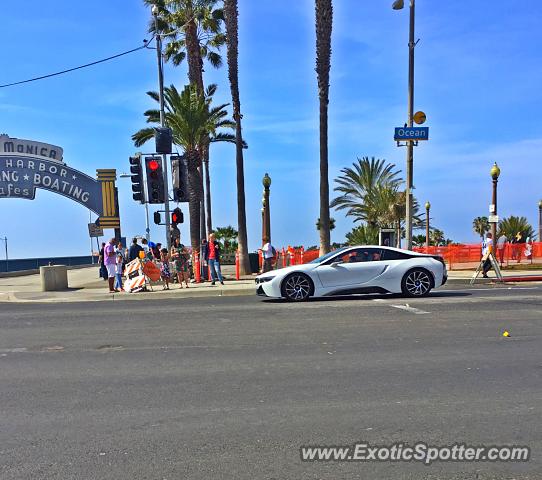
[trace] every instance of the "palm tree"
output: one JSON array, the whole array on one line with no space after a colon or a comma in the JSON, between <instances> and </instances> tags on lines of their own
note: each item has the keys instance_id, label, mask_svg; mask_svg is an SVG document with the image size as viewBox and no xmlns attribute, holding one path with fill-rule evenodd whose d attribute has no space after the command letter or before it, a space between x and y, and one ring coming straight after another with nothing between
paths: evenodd
<instances>
[{"instance_id":1,"label":"palm tree","mask_svg":"<svg viewBox=\"0 0 542 480\"><path fill-rule=\"evenodd\" d=\"M166 61L170 61L177 67L186 59L188 64L188 74L189 82L196 84L199 92L203 94L204 90L203 73L203 60L207 60L213 67L218 68L222 65L222 58L218 50L224 45L226 37L222 31L223 15L223 10L218 7L219 0L144 0L146 5L155 5L159 6L158 29L164 36L165 49L164 56ZM204 147L202 158L203 165L205 182L202 188L205 193L205 203L206 209L202 208L200 213L201 225L201 236L205 237L205 226L210 233L212 229L212 216L209 159L209 150ZM155 22L151 21L148 31L155 32Z\"/></svg>"},{"instance_id":2,"label":"palm tree","mask_svg":"<svg viewBox=\"0 0 542 480\"><path fill-rule=\"evenodd\" d=\"M336 226L336 221L335 219L330 217L329 227L331 232ZM320 218L318 218L316 222L316 229L319 231L321 229L321 225Z\"/></svg>"},{"instance_id":3,"label":"palm tree","mask_svg":"<svg viewBox=\"0 0 542 480\"><path fill-rule=\"evenodd\" d=\"M400 203L398 199L398 189L402 182L398 176L400 172L395 170L395 165L386 163L385 160L365 157L353 164L353 168L345 168L341 170L342 175L335 180L336 186L333 190L342 194L332 200L331 206L339 210L347 210L346 215L354 217L354 221L366 221L375 228L381 222L384 217L389 217L390 206Z\"/></svg>"},{"instance_id":4,"label":"palm tree","mask_svg":"<svg viewBox=\"0 0 542 480\"><path fill-rule=\"evenodd\" d=\"M230 253L235 252L238 246L236 240L238 236L238 231L232 226L230 225L225 227L220 227L215 230L215 235L216 239L223 242L224 249L225 253Z\"/></svg>"},{"instance_id":5,"label":"palm tree","mask_svg":"<svg viewBox=\"0 0 542 480\"><path fill-rule=\"evenodd\" d=\"M320 217L321 221L320 236L320 255L330 252L330 215L329 192L328 163L328 115L329 93L329 79L331 63L331 42L333 19L333 11L332 0L315 0L316 34L316 68L318 84L319 98L320 148Z\"/></svg>"},{"instance_id":6,"label":"palm tree","mask_svg":"<svg viewBox=\"0 0 542 480\"><path fill-rule=\"evenodd\" d=\"M346 234L346 237L348 245L374 245L378 244L378 238L379 234L378 229L369 225L361 225L356 227L350 232Z\"/></svg>"},{"instance_id":7,"label":"palm tree","mask_svg":"<svg viewBox=\"0 0 542 480\"><path fill-rule=\"evenodd\" d=\"M217 142L234 142L234 136L219 130L223 128L234 128L235 124L227 118L226 104L211 107L212 96L217 86L211 85L207 90L206 95L199 95L196 85L187 85L180 95L174 85L164 89L164 96L166 125L172 129L174 143L182 148L187 158L188 174L189 208L191 244L194 251L199 251L200 239L200 216L199 207L201 199L201 177L198 168L201 162L202 146ZM132 136L135 146L139 147L154 137L154 128L149 127L140 130ZM147 123L159 123L160 115L157 109L146 111ZM159 97L157 92L146 92L150 97L158 102Z\"/></svg>"},{"instance_id":8,"label":"palm tree","mask_svg":"<svg viewBox=\"0 0 542 480\"><path fill-rule=\"evenodd\" d=\"M483 239L486 233L489 232L490 228L488 217L484 216L480 216L482 217L476 217L473 221L473 229L475 233L476 233Z\"/></svg>"},{"instance_id":9,"label":"palm tree","mask_svg":"<svg viewBox=\"0 0 542 480\"><path fill-rule=\"evenodd\" d=\"M238 235L240 272L242 276L251 272L250 267L248 249L247 229L245 199L243 145L241 120L242 120L239 88L238 67L238 5L237 0L224 0L224 18L226 27L227 43L227 52L228 74L231 91L233 110L233 117L236 124L236 161L237 183Z\"/></svg>"},{"instance_id":10,"label":"palm tree","mask_svg":"<svg viewBox=\"0 0 542 480\"><path fill-rule=\"evenodd\" d=\"M426 243L426 236L421 234L416 234L418 235L413 235L412 240L414 246L417 247L424 247Z\"/></svg>"},{"instance_id":11,"label":"palm tree","mask_svg":"<svg viewBox=\"0 0 542 480\"><path fill-rule=\"evenodd\" d=\"M498 234L497 236L499 237L504 234L508 239L513 239L519 233L521 233L524 242L528 237L532 240L534 238L535 234L533 227L531 226L526 217L522 217L510 216L511 217L503 218L499 223Z\"/></svg>"}]
</instances>

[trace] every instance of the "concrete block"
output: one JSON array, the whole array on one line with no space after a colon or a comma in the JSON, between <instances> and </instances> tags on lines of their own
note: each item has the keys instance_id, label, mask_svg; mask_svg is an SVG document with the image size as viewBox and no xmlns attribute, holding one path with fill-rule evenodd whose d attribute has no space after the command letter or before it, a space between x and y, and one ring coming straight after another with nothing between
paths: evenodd
<instances>
[{"instance_id":1,"label":"concrete block","mask_svg":"<svg viewBox=\"0 0 542 480\"><path fill-rule=\"evenodd\" d=\"M52 266L44 266L40 267L41 289L43 291L60 291L67 290L68 288L67 266L63 265L56 265Z\"/></svg>"}]
</instances>

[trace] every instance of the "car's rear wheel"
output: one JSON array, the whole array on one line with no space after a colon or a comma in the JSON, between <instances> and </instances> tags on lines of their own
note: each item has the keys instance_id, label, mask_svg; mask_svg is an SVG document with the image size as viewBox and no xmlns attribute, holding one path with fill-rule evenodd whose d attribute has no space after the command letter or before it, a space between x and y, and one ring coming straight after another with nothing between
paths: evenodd
<instances>
[{"instance_id":1,"label":"car's rear wheel","mask_svg":"<svg viewBox=\"0 0 542 480\"><path fill-rule=\"evenodd\" d=\"M281 289L282 296L289 301L294 301L298 302L307 300L311 296L314 291L312 281L308 276L302 273L292 273L285 278L282 284Z\"/></svg>"},{"instance_id":2,"label":"car's rear wheel","mask_svg":"<svg viewBox=\"0 0 542 480\"><path fill-rule=\"evenodd\" d=\"M414 297L422 297L428 295L433 287L433 282L432 275L426 270L421 268L417 268L407 272L402 280L402 292L405 296Z\"/></svg>"}]
</instances>

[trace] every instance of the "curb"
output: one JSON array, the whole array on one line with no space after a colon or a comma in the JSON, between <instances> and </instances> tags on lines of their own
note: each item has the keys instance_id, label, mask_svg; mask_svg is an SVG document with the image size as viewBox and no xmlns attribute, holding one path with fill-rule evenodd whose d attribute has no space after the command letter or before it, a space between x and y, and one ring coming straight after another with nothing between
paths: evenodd
<instances>
[{"instance_id":1,"label":"curb","mask_svg":"<svg viewBox=\"0 0 542 480\"><path fill-rule=\"evenodd\" d=\"M21 303L66 303L89 302L114 301L132 301L170 299L196 298L234 296L241 296L256 295L256 291L254 287L248 287L232 289L214 288L209 288L209 291L205 290L195 290L188 292L182 291L179 289L172 291L165 291L160 290L144 292L116 294L102 293L93 293L83 296L80 295L71 297L62 296L58 297L52 296L39 298L40 292L35 292L35 298L18 298L18 292L8 292L0 293L0 302Z\"/></svg>"}]
</instances>

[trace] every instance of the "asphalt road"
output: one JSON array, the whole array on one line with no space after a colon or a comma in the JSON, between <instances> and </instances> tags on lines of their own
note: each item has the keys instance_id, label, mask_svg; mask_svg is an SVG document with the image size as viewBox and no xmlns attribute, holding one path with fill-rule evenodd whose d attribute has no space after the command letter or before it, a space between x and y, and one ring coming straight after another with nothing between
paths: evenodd
<instances>
[{"instance_id":1,"label":"asphalt road","mask_svg":"<svg viewBox=\"0 0 542 480\"><path fill-rule=\"evenodd\" d=\"M419 300L384 297L323 300L294 305L249 296L155 301L43 305L0 304L0 479L24 479L157 479L282 479L542 479L542 287L458 289L451 287ZM525 463L435 463L429 466L413 463L301 462L299 450L301 445L348 445L363 441L378 444L423 441L430 444L520 444L532 447L531 461ZM510 331L510 338L501 337L505 328Z\"/></svg>"}]
</instances>

